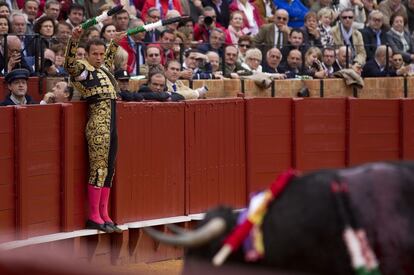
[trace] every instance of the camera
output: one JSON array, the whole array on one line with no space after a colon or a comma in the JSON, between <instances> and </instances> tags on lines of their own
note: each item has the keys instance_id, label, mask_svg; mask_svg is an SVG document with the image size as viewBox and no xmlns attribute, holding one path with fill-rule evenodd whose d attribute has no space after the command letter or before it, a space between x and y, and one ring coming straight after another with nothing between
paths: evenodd
<instances>
[{"instance_id":1,"label":"camera","mask_svg":"<svg viewBox=\"0 0 414 275\"><path fill-rule=\"evenodd\" d=\"M49 59L45 59L44 62L44 68L48 68L52 66L53 65L53 61L52 61Z\"/></svg>"},{"instance_id":2,"label":"camera","mask_svg":"<svg viewBox=\"0 0 414 275\"><path fill-rule=\"evenodd\" d=\"M208 26L212 25L214 21L212 17L210 16L206 16L204 19L204 23L207 27Z\"/></svg>"}]
</instances>

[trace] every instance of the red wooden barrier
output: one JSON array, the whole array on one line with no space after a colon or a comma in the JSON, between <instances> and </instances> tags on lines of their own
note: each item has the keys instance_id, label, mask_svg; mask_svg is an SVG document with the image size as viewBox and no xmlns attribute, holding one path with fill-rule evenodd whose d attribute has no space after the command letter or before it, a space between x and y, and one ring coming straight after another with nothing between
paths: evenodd
<instances>
[{"instance_id":1,"label":"red wooden barrier","mask_svg":"<svg viewBox=\"0 0 414 275\"><path fill-rule=\"evenodd\" d=\"M245 137L244 104L243 99L228 99L226 100L214 100L192 101L186 102L185 123L186 177L187 213L197 213L204 212L207 208L221 204L228 204L234 207L244 207L246 199L245 168Z\"/></svg>"},{"instance_id":2,"label":"red wooden barrier","mask_svg":"<svg viewBox=\"0 0 414 275\"><path fill-rule=\"evenodd\" d=\"M410 99L403 99L401 102L402 124L401 122L402 139L401 158L405 160L414 160L414 126L413 128L414 122L414 100Z\"/></svg>"},{"instance_id":3,"label":"red wooden barrier","mask_svg":"<svg viewBox=\"0 0 414 275\"><path fill-rule=\"evenodd\" d=\"M16 226L16 222L15 218L16 212L15 204L16 200L16 190L14 168L14 147L15 143L14 126L14 107L5 107L0 109L0 242L8 241L15 238Z\"/></svg>"},{"instance_id":4,"label":"red wooden barrier","mask_svg":"<svg viewBox=\"0 0 414 275\"><path fill-rule=\"evenodd\" d=\"M349 118L348 141L348 153L349 165L354 165L367 162L387 160L398 160L400 156L400 104L399 100L367 100L349 99Z\"/></svg>"},{"instance_id":5,"label":"red wooden barrier","mask_svg":"<svg viewBox=\"0 0 414 275\"><path fill-rule=\"evenodd\" d=\"M133 221L166 217L184 215L184 171L184 103L119 103L117 116L119 141L115 189L115 200L114 211L117 222Z\"/></svg>"},{"instance_id":6,"label":"red wooden barrier","mask_svg":"<svg viewBox=\"0 0 414 275\"><path fill-rule=\"evenodd\" d=\"M16 121L17 167L16 165L18 196L18 203L17 224L19 232L19 237L22 238L58 232L60 231L60 214L61 191L60 187L61 175L61 118L60 113L61 109L61 105L47 105L43 106L16 107Z\"/></svg>"},{"instance_id":7,"label":"red wooden barrier","mask_svg":"<svg viewBox=\"0 0 414 275\"><path fill-rule=\"evenodd\" d=\"M275 179L276 175L292 166L292 98L278 99L252 98L246 100L246 165L248 193L268 187L271 182Z\"/></svg>"},{"instance_id":8,"label":"red wooden barrier","mask_svg":"<svg viewBox=\"0 0 414 275\"><path fill-rule=\"evenodd\" d=\"M294 157L295 167L302 171L306 171L323 168L337 168L347 166L345 161L346 155L346 98L340 99L300 99L294 101L294 118L295 126L294 131L295 133L294 138L295 148Z\"/></svg>"}]
</instances>

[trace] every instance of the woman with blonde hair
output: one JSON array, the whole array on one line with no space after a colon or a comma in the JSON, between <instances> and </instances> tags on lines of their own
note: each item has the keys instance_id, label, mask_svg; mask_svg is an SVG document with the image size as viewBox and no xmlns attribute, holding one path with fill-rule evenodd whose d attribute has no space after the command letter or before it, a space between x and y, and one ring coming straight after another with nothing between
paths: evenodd
<instances>
[{"instance_id":1,"label":"woman with blonde hair","mask_svg":"<svg viewBox=\"0 0 414 275\"><path fill-rule=\"evenodd\" d=\"M322 53L320 49L316 47L311 47L306 51L305 56L305 63L304 70L305 74L311 76L315 78L324 78L326 75L324 68L322 64Z\"/></svg>"},{"instance_id":2,"label":"woman with blonde hair","mask_svg":"<svg viewBox=\"0 0 414 275\"><path fill-rule=\"evenodd\" d=\"M121 70L119 69L126 70L127 70L128 54L122 47L118 47L117 51L114 57L114 61L113 65L114 67L114 71Z\"/></svg>"},{"instance_id":3,"label":"woman with blonde hair","mask_svg":"<svg viewBox=\"0 0 414 275\"><path fill-rule=\"evenodd\" d=\"M260 65L262 61L262 54L260 50L256 48L253 48L248 50L247 49L245 61L246 62L242 63L242 67L249 71L253 72L251 73L262 72L262 66Z\"/></svg>"}]
</instances>

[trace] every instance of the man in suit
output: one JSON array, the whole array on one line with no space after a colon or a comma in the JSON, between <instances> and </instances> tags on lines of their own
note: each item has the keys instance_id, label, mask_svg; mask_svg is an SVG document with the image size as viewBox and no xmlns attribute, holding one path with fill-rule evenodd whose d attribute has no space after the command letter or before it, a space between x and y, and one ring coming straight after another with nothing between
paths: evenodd
<instances>
[{"instance_id":1,"label":"man in suit","mask_svg":"<svg viewBox=\"0 0 414 275\"><path fill-rule=\"evenodd\" d=\"M127 51L128 55L127 68L128 73L132 75L138 75L141 73L137 69L137 63L139 67L145 63L145 45L143 41L145 33L141 32L136 34L127 36L122 39L119 44L123 49ZM144 22L140 19L131 20L131 28L135 28L135 27L144 25Z\"/></svg>"},{"instance_id":2,"label":"man in suit","mask_svg":"<svg viewBox=\"0 0 414 275\"><path fill-rule=\"evenodd\" d=\"M4 75L6 72L10 72L14 69L19 68L23 68L29 71L29 74L32 74L33 72L32 68L27 64L25 60L21 49L22 47L22 42L17 36L13 35L7 35L7 60L5 60L4 55L4 47L0 53L0 75Z\"/></svg>"},{"instance_id":3,"label":"man in suit","mask_svg":"<svg viewBox=\"0 0 414 275\"><path fill-rule=\"evenodd\" d=\"M253 38L254 45L261 50L264 55L270 48L276 47L280 49L284 46L286 46L288 41L288 37L290 30L287 24L288 24L289 16L286 10L280 9L275 12L274 23L262 25L258 33Z\"/></svg>"},{"instance_id":4,"label":"man in suit","mask_svg":"<svg viewBox=\"0 0 414 275\"><path fill-rule=\"evenodd\" d=\"M362 33L365 49L367 56L367 61L372 60L374 57L376 49L381 45L386 44L386 33L383 28L383 14L377 10L373 10L369 15L369 19L368 24L365 28L360 31Z\"/></svg>"},{"instance_id":5,"label":"man in suit","mask_svg":"<svg viewBox=\"0 0 414 275\"><path fill-rule=\"evenodd\" d=\"M269 50L266 55L266 60L264 65L263 66L263 72L266 73L272 74L272 77L276 79L285 79L286 75L280 72L279 68L278 68L282 59L282 55L279 49L275 47L270 49Z\"/></svg>"},{"instance_id":6,"label":"man in suit","mask_svg":"<svg viewBox=\"0 0 414 275\"><path fill-rule=\"evenodd\" d=\"M363 68L362 73L362 77L380 77L391 76L404 75L408 73L408 67L403 67L395 71L392 67L390 63L386 65L386 58L390 59L393 54L391 48L384 45L380 45L375 52L375 56L373 60L368 61ZM386 54L388 50L388 55Z\"/></svg>"},{"instance_id":7,"label":"man in suit","mask_svg":"<svg viewBox=\"0 0 414 275\"><path fill-rule=\"evenodd\" d=\"M147 9L147 13L145 18L145 22L146 24L153 23L159 20L161 16L160 13L159 9L155 7L154 7ZM159 40L160 32L157 28L153 30L145 33L144 43L153 43Z\"/></svg>"},{"instance_id":8,"label":"man in suit","mask_svg":"<svg viewBox=\"0 0 414 275\"><path fill-rule=\"evenodd\" d=\"M357 63L361 66L365 64L366 60L366 52L364 47L364 43L362 35L358 30L353 28L354 14L353 9L345 9L341 11L339 18L341 22L332 28L332 33L334 41L335 46L349 45L352 49L352 62Z\"/></svg>"},{"instance_id":9,"label":"man in suit","mask_svg":"<svg viewBox=\"0 0 414 275\"><path fill-rule=\"evenodd\" d=\"M19 105L33 104L35 103L29 95L27 95L28 88L27 85L27 80L29 77L29 72L25 69L16 69L8 73L5 77L10 93L4 100L3 102L0 102L0 106Z\"/></svg>"}]
</instances>

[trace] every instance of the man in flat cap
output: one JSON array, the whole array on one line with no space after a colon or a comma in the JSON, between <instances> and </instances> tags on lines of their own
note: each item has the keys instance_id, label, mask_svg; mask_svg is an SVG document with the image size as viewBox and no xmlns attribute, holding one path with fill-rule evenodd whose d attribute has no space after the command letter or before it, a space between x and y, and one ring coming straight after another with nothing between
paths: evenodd
<instances>
[{"instance_id":1,"label":"man in flat cap","mask_svg":"<svg viewBox=\"0 0 414 275\"><path fill-rule=\"evenodd\" d=\"M29 77L29 71L25 69L15 69L6 75L5 79L7 83L10 94L6 97L4 101L0 103L0 106L16 105L35 104L31 97L27 93L28 88L27 85L27 80Z\"/></svg>"}]
</instances>

